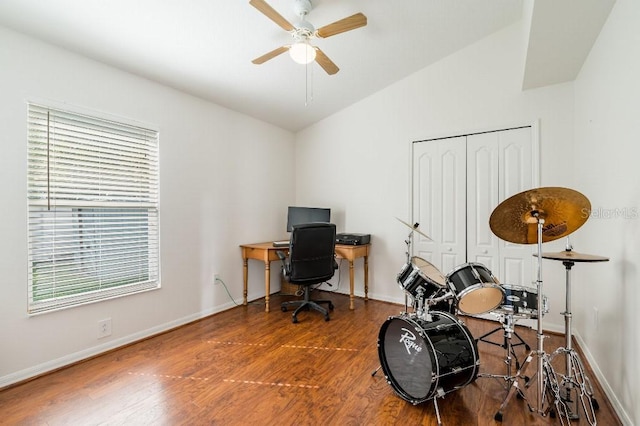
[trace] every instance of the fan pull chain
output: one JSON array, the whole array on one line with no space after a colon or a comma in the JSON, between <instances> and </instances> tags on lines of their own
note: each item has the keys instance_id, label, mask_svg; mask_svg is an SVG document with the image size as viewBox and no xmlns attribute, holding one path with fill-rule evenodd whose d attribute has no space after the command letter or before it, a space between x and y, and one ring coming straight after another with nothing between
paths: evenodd
<instances>
[{"instance_id":1,"label":"fan pull chain","mask_svg":"<svg viewBox=\"0 0 640 426\"><path fill-rule=\"evenodd\" d=\"M311 63L307 63L305 66L305 106L309 106L309 103L313 101L313 67L309 65Z\"/></svg>"}]
</instances>

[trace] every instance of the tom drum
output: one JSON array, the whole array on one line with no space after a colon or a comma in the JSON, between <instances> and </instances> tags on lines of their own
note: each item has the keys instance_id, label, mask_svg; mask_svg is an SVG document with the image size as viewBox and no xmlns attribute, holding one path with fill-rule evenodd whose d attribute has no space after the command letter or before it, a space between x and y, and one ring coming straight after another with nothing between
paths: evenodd
<instances>
[{"instance_id":1,"label":"tom drum","mask_svg":"<svg viewBox=\"0 0 640 426\"><path fill-rule=\"evenodd\" d=\"M446 276L447 282L451 290L456 296L458 310L464 313L474 315L488 312L496 308L502 304L504 296L503 290L499 284L498 280L494 277L490 270L480 263L466 263L457 267Z\"/></svg>"},{"instance_id":2,"label":"tom drum","mask_svg":"<svg viewBox=\"0 0 640 426\"><path fill-rule=\"evenodd\" d=\"M446 288L446 279L436 267L427 261L419 257L413 256L410 262L404 264L397 276L397 281L401 288L415 299L421 294L425 298L429 298L435 295L441 290Z\"/></svg>"}]
</instances>

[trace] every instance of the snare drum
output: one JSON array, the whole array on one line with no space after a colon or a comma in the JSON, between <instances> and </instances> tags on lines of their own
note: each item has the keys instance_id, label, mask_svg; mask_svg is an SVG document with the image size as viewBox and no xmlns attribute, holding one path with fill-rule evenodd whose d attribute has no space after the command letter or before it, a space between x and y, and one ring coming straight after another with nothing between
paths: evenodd
<instances>
[{"instance_id":1,"label":"snare drum","mask_svg":"<svg viewBox=\"0 0 640 426\"><path fill-rule=\"evenodd\" d=\"M419 257L413 256L411 261L405 264L397 276L397 281L401 288L415 299L422 292L422 297L429 298L437 294L442 289L446 288L446 279L436 267L427 261Z\"/></svg>"},{"instance_id":2,"label":"snare drum","mask_svg":"<svg viewBox=\"0 0 640 426\"><path fill-rule=\"evenodd\" d=\"M515 285L504 284L502 285L505 295L503 303L494 311L501 314L513 315L514 317L538 319L538 296L537 289L533 288ZM547 299L543 295L543 315L548 312L547 303Z\"/></svg>"},{"instance_id":3,"label":"snare drum","mask_svg":"<svg viewBox=\"0 0 640 426\"><path fill-rule=\"evenodd\" d=\"M499 282L485 266L479 263L466 263L456 268L446 276L447 282L450 288L454 293L458 302L457 306L458 310L464 313L474 315L488 312L496 308L502 304L504 297L504 290L500 287Z\"/></svg>"}]
</instances>

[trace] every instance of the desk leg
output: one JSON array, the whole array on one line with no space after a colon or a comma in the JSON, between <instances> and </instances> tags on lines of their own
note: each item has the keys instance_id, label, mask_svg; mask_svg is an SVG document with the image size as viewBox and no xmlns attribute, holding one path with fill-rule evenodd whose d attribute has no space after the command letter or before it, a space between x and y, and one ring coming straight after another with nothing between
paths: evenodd
<instances>
[{"instance_id":1,"label":"desk leg","mask_svg":"<svg viewBox=\"0 0 640 426\"><path fill-rule=\"evenodd\" d=\"M265 312L269 312L270 310L269 304L270 298L270 263L267 259L267 261L265 261Z\"/></svg>"},{"instance_id":2,"label":"desk leg","mask_svg":"<svg viewBox=\"0 0 640 426\"><path fill-rule=\"evenodd\" d=\"M368 256L364 256L364 300L368 302Z\"/></svg>"},{"instance_id":3,"label":"desk leg","mask_svg":"<svg viewBox=\"0 0 640 426\"><path fill-rule=\"evenodd\" d=\"M248 259L244 257L243 262L243 305L247 306L248 290Z\"/></svg>"},{"instance_id":4,"label":"desk leg","mask_svg":"<svg viewBox=\"0 0 640 426\"><path fill-rule=\"evenodd\" d=\"M354 307L354 262L353 260L349 260L349 266L350 288L350 309L352 310L356 309Z\"/></svg>"}]
</instances>

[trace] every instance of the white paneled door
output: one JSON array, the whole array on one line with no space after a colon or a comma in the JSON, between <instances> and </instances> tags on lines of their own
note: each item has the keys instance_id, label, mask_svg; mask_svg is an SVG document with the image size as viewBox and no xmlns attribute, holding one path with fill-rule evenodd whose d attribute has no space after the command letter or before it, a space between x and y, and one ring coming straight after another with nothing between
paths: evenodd
<instances>
[{"instance_id":1,"label":"white paneled door","mask_svg":"<svg viewBox=\"0 0 640 426\"><path fill-rule=\"evenodd\" d=\"M420 223L420 229L431 237L432 241L421 236L414 239L413 254L421 257L432 263L446 275L456 267L468 262L484 263L502 283L530 286L534 277L532 246L514 244L498 239L489 228L489 218L499 203L517 193L533 188L537 183L538 153L531 126L519 128L423 141L413 143L412 207L413 221Z\"/></svg>"},{"instance_id":2,"label":"white paneled door","mask_svg":"<svg viewBox=\"0 0 640 426\"><path fill-rule=\"evenodd\" d=\"M451 270L457 265L465 263L466 255L466 183L465 179L466 159L466 147L465 136L456 138L435 140L424 143L414 143L413 148L413 222L419 223L419 228L432 239L426 238L414 232L413 254L428 261L445 273Z\"/></svg>"}]
</instances>

